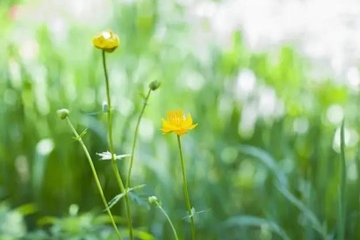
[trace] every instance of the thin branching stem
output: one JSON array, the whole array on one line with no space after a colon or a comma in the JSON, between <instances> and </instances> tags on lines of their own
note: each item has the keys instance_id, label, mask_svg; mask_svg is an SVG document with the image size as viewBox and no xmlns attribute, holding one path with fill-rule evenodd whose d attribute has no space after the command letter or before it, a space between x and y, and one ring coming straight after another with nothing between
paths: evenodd
<instances>
[{"instance_id":1,"label":"thin branching stem","mask_svg":"<svg viewBox=\"0 0 360 240\"><path fill-rule=\"evenodd\" d=\"M67 122L72 131L75 136L76 139L78 140L84 151L88 161L91 169L98 189L103 203L111 221L113 227L118 237L118 239L122 240L122 238L114 220L114 218L109 207L108 206L107 201L104 195L98 176L91 157L86 146L83 141L81 137L77 132L73 125L68 117L66 117Z\"/></svg>"},{"instance_id":2,"label":"thin branching stem","mask_svg":"<svg viewBox=\"0 0 360 240\"><path fill-rule=\"evenodd\" d=\"M137 140L138 132L142 116L143 116L149 98L152 90L150 88L144 100L142 109L138 118L135 129L131 152L130 161L127 177L126 186L126 188L129 188L131 179L131 175L134 159L135 151Z\"/></svg>"},{"instance_id":3,"label":"thin branching stem","mask_svg":"<svg viewBox=\"0 0 360 240\"><path fill-rule=\"evenodd\" d=\"M162 207L160 203L157 201L155 201L155 203L160 210L164 215L168 221L172 229L174 236L176 240L179 240L179 238L177 234L176 230L170 218L166 212Z\"/></svg>"}]
</instances>

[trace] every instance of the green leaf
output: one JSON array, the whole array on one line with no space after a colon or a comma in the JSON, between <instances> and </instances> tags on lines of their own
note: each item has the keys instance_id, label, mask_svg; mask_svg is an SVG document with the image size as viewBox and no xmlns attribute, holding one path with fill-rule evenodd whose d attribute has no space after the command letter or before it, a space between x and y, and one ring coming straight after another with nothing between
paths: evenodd
<instances>
[{"instance_id":1,"label":"green leaf","mask_svg":"<svg viewBox=\"0 0 360 240\"><path fill-rule=\"evenodd\" d=\"M255 158L259 160L276 176L278 180L281 185L287 186L287 179L286 175L277 164L275 159L267 152L259 148L252 146L239 144L237 150L242 153L250 156Z\"/></svg>"},{"instance_id":2,"label":"green leaf","mask_svg":"<svg viewBox=\"0 0 360 240\"><path fill-rule=\"evenodd\" d=\"M84 129L79 135L81 139L83 137L86 135L88 128Z\"/></svg>"},{"instance_id":3,"label":"green leaf","mask_svg":"<svg viewBox=\"0 0 360 240\"><path fill-rule=\"evenodd\" d=\"M110 209L127 194L134 190L141 188L145 186L145 184L141 184L143 185L139 185L132 188L127 189L124 193L119 194L112 198L113 199L109 201L107 209L104 209L105 212L108 209Z\"/></svg>"},{"instance_id":4,"label":"green leaf","mask_svg":"<svg viewBox=\"0 0 360 240\"><path fill-rule=\"evenodd\" d=\"M86 135L88 128L84 129L79 135L80 136L75 137L71 137L75 140L73 141L79 141L82 137Z\"/></svg>"},{"instance_id":5,"label":"green leaf","mask_svg":"<svg viewBox=\"0 0 360 240\"><path fill-rule=\"evenodd\" d=\"M261 227L265 225L273 232L282 237L282 239L286 240L290 240L290 238L287 234L284 229L283 229L276 223L272 221L266 219L253 216L249 216L243 215L245 216L236 216L232 217L225 222L225 226L229 227L238 226L250 226Z\"/></svg>"},{"instance_id":6,"label":"green leaf","mask_svg":"<svg viewBox=\"0 0 360 240\"><path fill-rule=\"evenodd\" d=\"M295 197L286 187L282 186L277 186L277 189L282 193L285 198L289 200L292 204L298 208L311 223L313 227L316 231L320 233L323 238L323 239L327 239L326 232L324 228L319 221L314 213L302 202Z\"/></svg>"},{"instance_id":7,"label":"green leaf","mask_svg":"<svg viewBox=\"0 0 360 240\"><path fill-rule=\"evenodd\" d=\"M109 201L107 209L104 209L104 211L108 209L111 209L119 200L125 196L126 192L124 193L119 194L114 197Z\"/></svg>"}]
</instances>

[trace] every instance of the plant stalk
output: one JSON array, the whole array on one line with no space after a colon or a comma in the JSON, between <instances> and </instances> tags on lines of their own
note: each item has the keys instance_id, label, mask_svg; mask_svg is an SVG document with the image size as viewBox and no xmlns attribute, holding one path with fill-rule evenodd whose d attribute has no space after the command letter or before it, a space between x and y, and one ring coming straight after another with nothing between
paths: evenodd
<instances>
[{"instance_id":1,"label":"plant stalk","mask_svg":"<svg viewBox=\"0 0 360 240\"><path fill-rule=\"evenodd\" d=\"M172 229L174 236L176 240L179 240L176 230L170 218L166 212L161 206L157 200L155 203L157 206L161 211L164 215L168 221Z\"/></svg>"},{"instance_id":2,"label":"plant stalk","mask_svg":"<svg viewBox=\"0 0 360 240\"><path fill-rule=\"evenodd\" d=\"M93 174L94 178L102 200L106 210L108 214L111 221L113 227L118 237L118 239L122 240L122 238L119 231L117 227L114 219L110 209L108 206L107 202L102 189L96 170L93 163L90 155L85 144L84 143L82 139L72 124L69 118L67 116L66 118L67 122L76 138L78 140L84 151L88 161Z\"/></svg>"},{"instance_id":3,"label":"plant stalk","mask_svg":"<svg viewBox=\"0 0 360 240\"><path fill-rule=\"evenodd\" d=\"M189 218L190 216L191 226L192 240L195 240L196 238L196 232L195 228L194 217L192 213L192 210L189 196L187 183L186 176L185 167L182 150L181 141L180 137L181 136L177 135L178 146L180 154L181 165L183 182L183 189L186 201L186 205L188 210Z\"/></svg>"},{"instance_id":4,"label":"plant stalk","mask_svg":"<svg viewBox=\"0 0 360 240\"><path fill-rule=\"evenodd\" d=\"M102 52L102 59L105 77L106 87L107 102L108 108L107 110L108 112L107 116L108 134L109 149L112 157L112 166L114 174L115 174L116 180L120 190L120 193L125 193L125 206L126 210L127 218L129 233L130 240L134 240L133 233L130 203L128 196L127 189L125 189L120 174L116 160L114 149L113 139L112 134L112 106L111 102L109 81L107 69L106 64L106 54L104 50Z\"/></svg>"},{"instance_id":5,"label":"plant stalk","mask_svg":"<svg viewBox=\"0 0 360 240\"><path fill-rule=\"evenodd\" d=\"M144 100L143 106L137 121L135 129L131 152L130 161L127 177L126 186L127 190L130 187L131 175L134 159L135 151L137 140L138 132L142 116L143 116L149 98L152 90L150 88Z\"/></svg>"},{"instance_id":6,"label":"plant stalk","mask_svg":"<svg viewBox=\"0 0 360 240\"><path fill-rule=\"evenodd\" d=\"M341 162L341 171L339 195L339 211L338 232L338 239L340 240L344 240L345 238L345 231L346 223L345 219L346 211L346 181L346 164L345 151L344 120L343 120L341 125L340 132L340 142Z\"/></svg>"}]
</instances>

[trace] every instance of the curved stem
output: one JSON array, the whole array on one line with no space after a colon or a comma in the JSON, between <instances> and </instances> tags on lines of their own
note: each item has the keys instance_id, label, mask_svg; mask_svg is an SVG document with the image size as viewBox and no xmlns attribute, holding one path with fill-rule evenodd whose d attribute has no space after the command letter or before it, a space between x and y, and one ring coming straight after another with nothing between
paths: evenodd
<instances>
[{"instance_id":1,"label":"curved stem","mask_svg":"<svg viewBox=\"0 0 360 240\"><path fill-rule=\"evenodd\" d=\"M114 228L117 235L120 240L122 239L119 231L117 227L110 209L108 206L107 202L102 189L96 170L93 163L90 155L85 144L84 143L82 139L72 124L69 118L67 116L66 118L67 122L75 136L77 140L78 140L84 151L88 161L94 177L96 184L100 194L102 200L106 210L108 214L112 224L113 228Z\"/></svg>"},{"instance_id":2,"label":"curved stem","mask_svg":"<svg viewBox=\"0 0 360 240\"><path fill-rule=\"evenodd\" d=\"M168 221L172 229L174 236L176 240L179 240L176 230L170 218L164 209L163 209L158 201L155 202L157 206L161 211L164 215Z\"/></svg>"},{"instance_id":3,"label":"curved stem","mask_svg":"<svg viewBox=\"0 0 360 240\"><path fill-rule=\"evenodd\" d=\"M133 165L134 159L135 151L137 140L138 132L142 116L143 116L149 98L152 90L150 88L144 100L143 106L139 116L137 122L135 129L131 152L130 161L127 177L126 184L126 188L129 188L131 179L131 173Z\"/></svg>"},{"instance_id":4,"label":"curved stem","mask_svg":"<svg viewBox=\"0 0 360 240\"><path fill-rule=\"evenodd\" d=\"M128 225L129 231L129 236L131 240L133 240L134 239L133 234L132 222L130 205L128 195L124 187L120 174L116 160L112 135L112 107L111 102L109 81L106 64L106 54L104 50L102 52L102 59L105 77L106 86L106 90L108 109L107 119L108 131L109 150L111 154L112 158L112 166L116 179L118 185L121 193L125 193L125 205L127 216Z\"/></svg>"},{"instance_id":5,"label":"curved stem","mask_svg":"<svg viewBox=\"0 0 360 240\"><path fill-rule=\"evenodd\" d=\"M194 220L191 208L191 205L188 190L186 176L185 167L182 150L181 141L179 134L178 136L177 134L178 146L180 154L181 165L183 182L183 189L186 201L187 208L191 223L192 240L195 240L196 238L196 233Z\"/></svg>"}]
</instances>

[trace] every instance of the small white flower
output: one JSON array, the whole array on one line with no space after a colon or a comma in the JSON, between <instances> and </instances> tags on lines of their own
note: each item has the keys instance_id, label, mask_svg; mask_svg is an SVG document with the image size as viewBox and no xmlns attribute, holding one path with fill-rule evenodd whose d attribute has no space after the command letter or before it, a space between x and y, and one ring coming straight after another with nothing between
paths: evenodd
<instances>
[{"instance_id":1,"label":"small white flower","mask_svg":"<svg viewBox=\"0 0 360 240\"><path fill-rule=\"evenodd\" d=\"M100 155L100 160L112 160L111 153L108 151L100 153L96 153L99 157ZM124 158L127 157L131 156L131 154L127 154L119 155L114 154L114 159L115 159L119 160Z\"/></svg>"}]
</instances>

